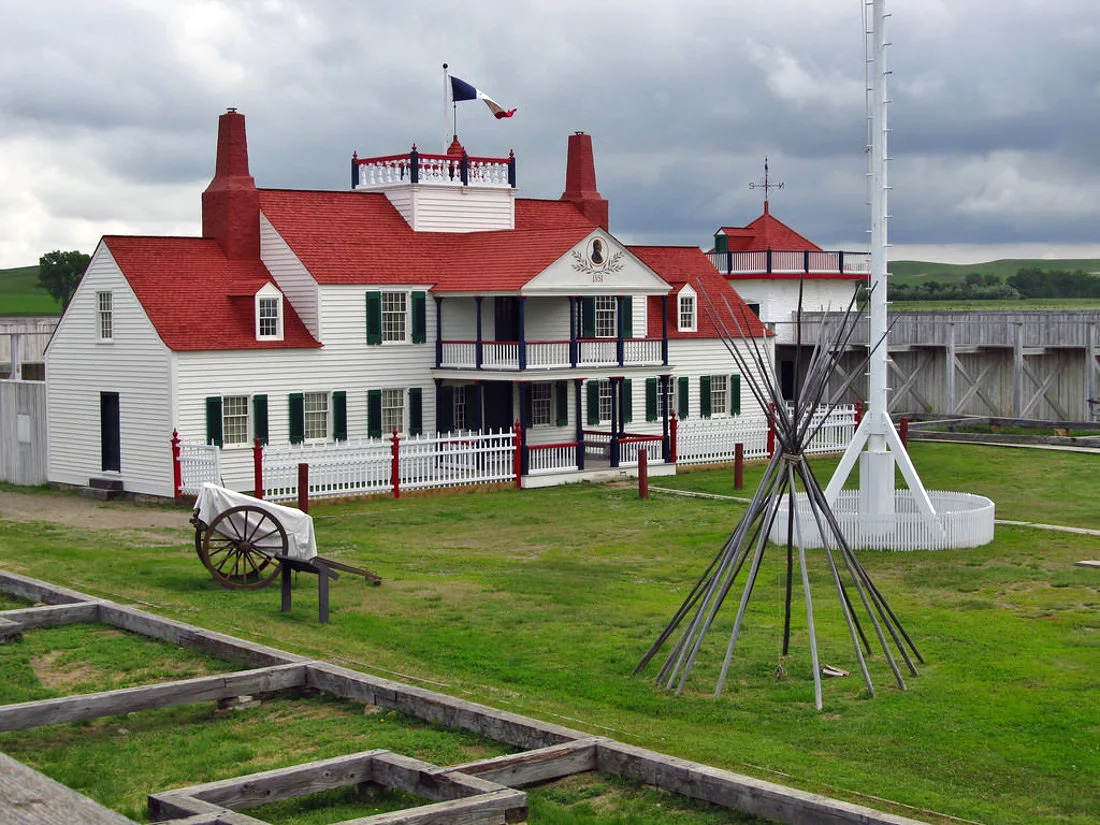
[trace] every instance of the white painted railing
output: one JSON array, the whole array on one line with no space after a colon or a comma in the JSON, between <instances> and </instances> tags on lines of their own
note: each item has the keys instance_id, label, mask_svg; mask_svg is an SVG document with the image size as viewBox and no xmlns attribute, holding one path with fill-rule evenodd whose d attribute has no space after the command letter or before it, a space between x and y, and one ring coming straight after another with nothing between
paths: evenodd
<instances>
[{"instance_id":1,"label":"white painted railing","mask_svg":"<svg viewBox=\"0 0 1100 825\"><path fill-rule=\"evenodd\" d=\"M663 440L662 436L629 436L620 440L620 457L619 462L620 466L637 466L639 461L639 452L643 449L647 451L647 465L664 464L662 452Z\"/></svg>"},{"instance_id":2,"label":"white painted railing","mask_svg":"<svg viewBox=\"0 0 1100 825\"><path fill-rule=\"evenodd\" d=\"M441 367L464 368L476 368L476 342L443 341Z\"/></svg>"},{"instance_id":3,"label":"white painted railing","mask_svg":"<svg viewBox=\"0 0 1100 825\"><path fill-rule=\"evenodd\" d=\"M715 463L734 461L737 442L743 443L743 457L748 460L768 458L768 425L765 418L757 416L749 418L735 417L706 419L690 418L678 421L676 452L677 464ZM855 425L855 409L852 405L837 406L827 417L824 410L815 411L811 431L824 419L823 424L806 449L806 454L819 454L843 451L854 435Z\"/></svg>"},{"instance_id":4,"label":"white painted railing","mask_svg":"<svg viewBox=\"0 0 1100 825\"><path fill-rule=\"evenodd\" d=\"M616 339L604 339L594 340L590 339L579 341L579 356L578 361L580 365L592 366L599 365L614 365L618 363Z\"/></svg>"},{"instance_id":5,"label":"white painted railing","mask_svg":"<svg viewBox=\"0 0 1100 825\"><path fill-rule=\"evenodd\" d=\"M528 368L558 368L571 366L570 357L570 347L568 341L550 341L546 342L531 342L526 344L526 361Z\"/></svg>"},{"instance_id":6,"label":"white painted railing","mask_svg":"<svg viewBox=\"0 0 1100 825\"><path fill-rule=\"evenodd\" d=\"M870 268L870 253L857 252L786 250L772 250L770 264L767 250L733 252L710 252L707 256L719 271L730 274L794 274L806 272L812 274L830 274L842 272L846 274L867 274Z\"/></svg>"},{"instance_id":7,"label":"white painted railing","mask_svg":"<svg viewBox=\"0 0 1100 825\"><path fill-rule=\"evenodd\" d=\"M482 369L518 369L519 363L519 342L482 342Z\"/></svg>"},{"instance_id":8,"label":"white painted railing","mask_svg":"<svg viewBox=\"0 0 1100 825\"><path fill-rule=\"evenodd\" d=\"M473 432L406 438L399 442L399 466L400 484L403 489L423 489L507 481L514 479L515 457L514 434L510 429L501 431Z\"/></svg>"},{"instance_id":9,"label":"white painted railing","mask_svg":"<svg viewBox=\"0 0 1100 825\"><path fill-rule=\"evenodd\" d=\"M533 369L570 368L571 364L570 340L528 342L524 343L526 368ZM495 370L519 370L519 342L482 341L482 369ZM617 343L615 339L590 339L578 341L578 366L612 366L618 364ZM662 339L623 339L623 365L663 365ZM473 341L443 340L441 344L441 368L476 368L477 343Z\"/></svg>"},{"instance_id":10,"label":"white painted railing","mask_svg":"<svg viewBox=\"0 0 1100 825\"><path fill-rule=\"evenodd\" d=\"M573 442L541 445L528 445L528 469L529 475L536 475L549 473L577 471L577 443Z\"/></svg>"},{"instance_id":11,"label":"white painted railing","mask_svg":"<svg viewBox=\"0 0 1100 825\"><path fill-rule=\"evenodd\" d=\"M180 441L179 446L180 482L180 493L197 496L201 492L203 483L222 484L220 464L220 449L217 445Z\"/></svg>"},{"instance_id":12,"label":"white painted railing","mask_svg":"<svg viewBox=\"0 0 1100 825\"><path fill-rule=\"evenodd\" d=\"M805 267L805 254L801 251L772 251L771 272L790 274L803 272Z\"/></svg>"},{"instance_id":13,"label":"white painted railing","mask_svg":"<svg viewBox=\"0 0 1100 825\"><path fill-rule=\"evenodd\" d=\"M606 459L610 457L610 441L611 437L609 432L603 432L588 430L583 431L585 455L593 457Z\"/></svg>"},{"instance_id":14,"label":"white painted railing","mask_svg":"<svg viewBox=\"0 0 1100 825\"><path fill-rule=\"evenodd\" d=\"M637 365L659 365L663 363L662 348L662 341L658 339L624 339L624 364Z\"/></svg>"}]
</instances>

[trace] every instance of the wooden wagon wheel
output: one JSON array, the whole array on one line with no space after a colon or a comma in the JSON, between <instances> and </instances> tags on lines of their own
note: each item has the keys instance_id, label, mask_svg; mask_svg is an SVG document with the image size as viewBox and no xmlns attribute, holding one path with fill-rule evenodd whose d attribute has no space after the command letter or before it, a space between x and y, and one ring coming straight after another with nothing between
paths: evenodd
<instances>
[{"instance_id":1,"label":"wooden wagon wheel","mask_svg":"<svg viewBox=\"0 0 1100 825\"><path fill-rule=\"evenodd\" d=\"M224 587L238 589L259 589L268 585L280 572L280 564L272 556L287 553L288 543L286 531L277 518L262 508L250 504L230 508L220 513L205 530L199 552L200 558L216 580Z\"/></svg>"}]
</instances>

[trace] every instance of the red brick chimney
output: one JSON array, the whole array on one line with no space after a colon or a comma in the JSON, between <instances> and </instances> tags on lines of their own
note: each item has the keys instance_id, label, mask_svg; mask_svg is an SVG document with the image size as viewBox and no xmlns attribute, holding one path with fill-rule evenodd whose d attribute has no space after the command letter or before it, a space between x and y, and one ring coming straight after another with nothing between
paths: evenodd
<instances>
[{"instance_id":1,"label":"red brick chimney","mask_svg":"<svg viewBox=\"0 0 1100 825\"><path fill-rule=\"evenodd\" d=\"M219 117L218 141L215 176L202 195L202 236L216 239L227 257L232 260L258 260L260 252L259 233L259 209L258 194L253 177L249 174L245 118L230 107L227 112Z\"/></svg>"},{"instance_id":2,"label":"red brick chimney","mask_svg":"<svg viewBox=\"0 0 1100 825\"><path fill-rule=\"evenodd\" d=\"M572 202L587 218L607 231L609 226L608 201L602 198L596 188L596 179L591 136L583 132L577 132L569 136L566 181L566 188L560 200Z\"/></svg>"}]
</instances>

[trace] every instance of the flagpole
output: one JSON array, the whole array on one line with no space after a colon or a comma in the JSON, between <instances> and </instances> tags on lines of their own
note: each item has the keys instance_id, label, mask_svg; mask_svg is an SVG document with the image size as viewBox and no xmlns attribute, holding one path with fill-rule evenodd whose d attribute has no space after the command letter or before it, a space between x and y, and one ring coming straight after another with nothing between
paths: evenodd
<instances>
[{"instance_id":1,"label":"flagpole","mask_svg":"<svg viewBox=\"0 0 1100 825\"><path fill-rule=\"evenodd\" d=\"M445 153L449 144L449 138L446 133L447 111L449 100L449 86L448 63L442 63L443 77L443 105L444 113L445 135L443 143L443 153Z\"/></svg>"}]
</instances>

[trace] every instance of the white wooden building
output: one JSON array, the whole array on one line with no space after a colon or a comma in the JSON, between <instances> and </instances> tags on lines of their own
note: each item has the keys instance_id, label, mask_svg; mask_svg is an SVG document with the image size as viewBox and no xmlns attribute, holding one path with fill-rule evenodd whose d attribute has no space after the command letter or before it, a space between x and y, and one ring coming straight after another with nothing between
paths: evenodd
<instances>
[{"instance_id":1,"label":"white wooden building","mask_svg":"<svg viewBox=\"0 0 1100 825\"><path fill-rule=\"evenodd\" d=\"M228 487L252 490L252 444L322 443L364 437L504 428L522 422L524 473L545 445L573 444L582 466L587 445L606 443L606 460L616 465L623 435L657 435L667 458L669 416L762 416L705 311L702 295L748 319L744 333L770 356L772 338L698 248L628 247L609 234L607 201L596 190L591 138L580 133L569 136L566 189L558 201L517 198L515 158L472 158L456 140L446 155L407 154L352 160L352 188L344 192L258 189L249 173L244 117L232 110L220 117L215 177L202 196L203 238L104 236L46 352L50 481L83 486L93 477L117 478L129 492L173 495L170 437L221 444L221 472Z\"/></svg>"}]
</instances>

